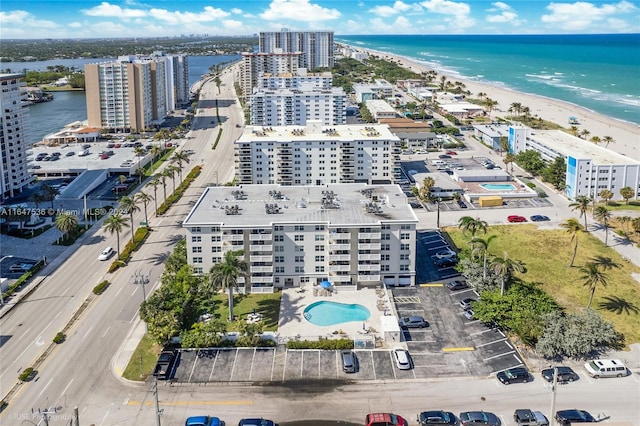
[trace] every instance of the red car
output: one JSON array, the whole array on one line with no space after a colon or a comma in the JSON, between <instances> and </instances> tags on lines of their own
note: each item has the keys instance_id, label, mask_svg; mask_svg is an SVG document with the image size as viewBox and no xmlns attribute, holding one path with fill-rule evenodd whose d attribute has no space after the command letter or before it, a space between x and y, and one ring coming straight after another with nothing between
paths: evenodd
<instances>
[{"instance_id":1,"label":"red car","mask_svg":"<svg viewBox=\"0 0 640 426\"><path fill-rule=\"evenodd\" d=\"M527 222L527 220L525 217L516 215L511 215L507 217L508 222L512 223L517 222Z\"/></svg>"},{"instance_id":2,"label":"red car","mask_svg":"<svg viewBox=\"0 0 640 426\"><path fill-rule=\"evenodd\" d=\"M452 151L448 151L444 154L449 155L457 155L457 152Z\"/></svg>"}]
</instances>

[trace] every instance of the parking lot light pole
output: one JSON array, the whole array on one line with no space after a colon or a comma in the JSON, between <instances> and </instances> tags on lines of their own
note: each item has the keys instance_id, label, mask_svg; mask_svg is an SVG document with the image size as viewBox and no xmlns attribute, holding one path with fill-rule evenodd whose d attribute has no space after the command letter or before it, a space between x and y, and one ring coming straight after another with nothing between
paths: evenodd
<instances>
[{"instance_id":1,"label":"parking lot light pole","mask_svg":"<svg viewBox=\"0 0 640 426\"><path fill-rule=\"evenodd\" d=\"M437 228L440 229L440 204L442 200L441 196L436 199L437 209Z\"/></svg>"}]
</instances>

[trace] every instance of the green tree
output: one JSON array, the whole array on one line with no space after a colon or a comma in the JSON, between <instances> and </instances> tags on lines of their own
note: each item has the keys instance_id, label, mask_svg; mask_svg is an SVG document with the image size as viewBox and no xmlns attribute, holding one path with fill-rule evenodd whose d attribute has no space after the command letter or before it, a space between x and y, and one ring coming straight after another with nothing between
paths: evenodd
<instances>
[{"instance_id":1,"label":"green tree","mask_svg":"<svg viewBox=\"0 0 640 426\"><path fill-rule=\"evenodd\" d=\"M516 163L522 168L535 175L538 175L542 169L546 166L545 162L542 159L541 153L537 151L533 150L528 150L520 152L516 155Z\"/></svg>"},{"instance_id":2,"label":"green tree","mask_svg":"<svg viewBox=\"0 0 640 426\"><path fill-rule=\"evenodd\" d=\"M640 217L637 217L632 220L632 227L635 233L640 233Z\"/></svg>"},{"instance_id":3,"label":"green tree","mask_svg":"<svg viewBox=\"0 0 640 426\"><path fill-rule=\"evenodd\" d=\"M509 148L509 146L508 137L504 136L501 136L499 140L501 156L502 156L503 153L509 153L510 146Z\"/></svg>"},{"instance_id":4,"label":"green tree","mask_svg":"<svg viewBox=\"0 0 640 426\"><path fill-rule=\"evenodd\" d=\"M157 145L153 144L150 150L150 152L153 157L153 158L154 163L157 159L158 155L162 152L161 148Z\"/></svg>"},{"instance_id":5,"label":"green tree","mask_svg":"<svg viewBox=\"0 0 640 426\"><path fill-rule=\"evenodd\" d=\"M633 218L630 216L619 216L617 219L621 226L623 233L624 231L625 236L629 233L628 224L632 222Z\"/></svg>"},{"instance_id":6,"label":"green tree","mask_svg":"<svg viewBox=\"0 0 640 426\"><path fill-rule=\"evenodd\" d=\"M163 152L166 148L166 143L172 139L173 135L168 129L164 128L160 130L154 135L154 140L160 140L163 144L162 148Z\"/></svg>"},{"instance_id":7,"label":"green tree","mask_svg":"<svg viewBox=\"0 0 640 426\"><path fill-rule=\"evenodd\" d=\"M172 189L173 187L172 193L175 193L175 178L177 170L177 166L169 165L163 170L162 175L171 179L172 183Z\"/></svg>"},{"instance_id":8,"label":"green tree","mask_svg":"<svg viewBox=\"0 0 640 426\"><path fill-rule=\"evenodd\" d=\"M498 102L489 98L485 98L483 104L488 114L489 118L490 120L491 118L491 114L493 110L498 104Z\"/></svg>"},{"instance_id":9,"label":"green tree","mask_svg":"<svg viewBox=\"0 0 640 426\"><path fill-rule=\"evenodd\" d=\"M615 142L613 138L610 136L604 136L602 140L605 142L605 148L608 148L608 145L611 143Z\"/></svg>"},{"instance_id":10,"label":"green tree","mask_svg":"<svg viewBox=\"0 0 640 426\"><path fill-rule=\"evenodd\" d=\"M122 196L119 200L119 206L124 212L130 216L131 229L132 235L132 241L135 241L135 227L133 217L134 213L140 211L140 209L137 204L137 200L133 197L126 196Z\"/></svg>"},{"instance_id":11,"label":"green tree","mask_svg":"<svg viewBox=\"0 0 640 426\"><path fill-rule=\"evenodd\" d=\"M463 234L470 234L472 239L480 232L486 235L488 227L487 222L482 220L478 218L475 219L469 216L464 216L459 219L459 223L458 228L462 230Z\"/></svg>"},{"instance_id":12,"label":"green tree","mask_svg":"<svg viewBox=\"0 0 640 426\"><path fill-rule=\"evenodd\" d=\"M512 103L510 106L508 111L514 113L514 112L520 115L522 108L522 107L521 103Z\"/></svg>"},{"instance_id":13,"label":"green tree","mask_svg":"<svg viewBox=\"0 0 640 426\"><path fill-rule=\"evenodd\" d=\"M526 272L526 266L521 262L510 258L506 252L503 252L503 258L495 257L492 259L491 266L493 270L501 279L500 295L503 296L507 285L510 284L515 272L524 273Z\"/></svg>"},{"instance_id":14,"label":"green tree","mask_svg":"<svg viewBox=\"0 0 640 426\"><path fill-rule=\"evenodd\" d=\"M608 205L610 199L611 200L614 196L614 195L612 191L605 189L604 189L599 192L599 197L605 201L605 205Z\"/></svg>"},{"instance_id":15,"label":"green tree","mask_svg":"<svg viewBox=\"0 0 640 426\"><path fill-rule=\"evenodd\" d=\"M238 286L238 279L241 277L248 279L250 275L248 262L239 258L244 253L241 251L227 251L222 261L216 264L211 268L208 279L208 285L211 289L228 290L229 318L230 322L234 320L233 309L234 302L233 297L233 292Z\"/></svg>"},{"instance_id":16,"label":"green tree","mask_svg":"<svg viewBox=\"0 0 640 426\"><path fill-rule=\"evenodd\" d=\"M226 324L219 320L210 320L206 322L197 322L193 324L190 330L184 331L180 334L181 340L181 346L184 348L209 348L219 346L222 342L224 334L226 331Z\"/></svg>"},{"instance_id":17,"label":"green tree","mask_svg":"<svg viewBox=\"0 0 640 426\"><path fill-rule=\"evenodd\" d=\"M173 162L177 165L181 184L183 180L182 175L184 165L189 164L190 160L190 154L184 151L177 151L179 152L175 152L171 160Z\"/></svg>"},{"instance_id":18,"label":"green tree","mask_svg":"<svg viewBox=\"0 0 640 426\"><path fill-rule=\"evenodd\" d=\"M157 199L157 187L161 185L161 181L157 175L154 175L147 185L147 186L151 186L153 188L154 194L153 198L155 206L155 213L157 217L158 208Z\"/></svg>"},{"instance_id":19,"label":"green tree","mask_svg":"<svg viewBox=\"0 0 640 426\"><path fill-rule=\"evenodd\" d=\"M116 214L112 214L105 219L103 226L104 229L111 234L116 233L117 241L117 245L118 259L120 259L120 233L127 226L126 221L119 213L114 213Z\"/></svg>"},{"instance_id":20,"label":"green tree","mask_svg":"<svg viewBox=\"0 0 640 426\"><path fill-rule=\"evenodd\" d=\"M604 206L597 206L594 210L594 216L597 220L602 222L605 229L605 246L609 245L608 244L608 231L609 229L608 224L610 219L612 215L610 211Z\"/></svg>"},{"instance_id":21,"label":"green tree","mask_svg":"<svg viewBox=\"0 0 640 426\"><path fill-rule=\"evenodd\" d=\"M135 195L135 201L143 204L143 208L144 212L145 221L146 222L148 227L148 220L147 207L149 203L153 200L154 200L154 197L142 191L141 191Z\"/></svg>"},{"instance_id":22,"label":"green tree","mask_svg":"<svg viewBox=\"0 0 640 426\"><path fill-rule=\"evenodd\" d=\"M51 209L54 209L54 201L56 198L60 193L58 189L51 186L47 184L42 184L40 188L43 193L43 197L46 201L50 201L51 203Z\"/></svg>"},{"instance_id":23,"label":"green tree","mask_svg":"<svg viewBox=\"0 0 640 426\"><path fill-rule=\"evenodd\" d=\"M607 275L598 264L589 262L580 268L581 276L580 278L584 281L583 284L589 288L590 296L589 301L586 308L590 308L592 303L595 292L598 286L606 287L608 283L608 279Z\"/></svg>"},{"instance_id":24,"label":"green tree","mask_svg":"<svg viewBox=\"0 0 640 426\"><path fill-rule=\"evenodd\" d=\"M571 242L574 242L573 254L570 262L569 267L573 267L573 266L577 252L578 244L578 235L583 229L582 225L580 224L578 220L574 218L566 219L566 220L559 225L564 228L565 228L567 233L571 234Z\"/></svg>"},{"instance_id":25,"label":"green tree","mask_svg":"<svg viewBox=\"0 0 640 426\"><path fill-rule=\"evenodd\" d=\"M566 185L566 162L562 156L558 156L547 166L541 170L540 175L542 176L543 180L550 183L559 190L564 190Z\"/></svg>"},{"instance_id":26,"label":"green tree","mask_svg":"<svg viewBox=\"0 0 640 426\"><path fill-rule=\"evenodd\" d=\"M56 216L55 221L55 225L58 230L63 233L65 240L69 233L75 231L78 226L78 221L79 221L77 216L68 212L66 212Z\"/></svg>"},{"instance_id":27,"label":"green tree","mask_svg":"<svg viewBox=\"0 0 640 426\"><path fill-rule=\"evenodd\" d=\"M590 138L590 141L596 145L603 141L601 139L601 138L597 136L594 136Z\"/></svg>"},{"instance_id":28,"label":"green tree","mask_svg":"<svg viewBox=\"0 0 640 426\"><path fill-rule=\"evenodd\" d=\"M471 253L473 258L477 254L483 256L483 278L485 281L487 277L488 267L488 260L490 255L489 248L490 243L497 237L495 235L491 235L485 239L478 237L474 237L471 239L472 251Z\"/></svg>"},{"instance_id":29,"label":"green tree","mask_svg":"<svg viewBox=\"0 0 640 426\"><path fill-rule=\"evenodd\" d=\"M626 204L629 204L629 200L635 196L635 192L631 187L627 186L620 189L620 193L621 197L625 200Z\"/></svg>"},{"instance_id":30,"label":"green tree","mask_svg":"<svg viewBox=\"0 0 640 426\"><path fill-rule=\"evenodd\" d=\"M579 211L580 215L584 220L584 230L586 231L588 230L587 221L587 212L589 209L590 204L592 200L588 196L580 195L575 198L575 201L569 204L572 211Z\"/></svg>"},{"instance_id":31,"label":"green tree","mask_svg":"<svg viewBox=\"0 0 640 426\"><path fill-rule=\"evenodd\" d=\"M425 177L423 181L421 186L417 192L418 199L423 202L428 202L431 198L431 190L435 184L435 180L431 176Z\"/></svg>"},{"instance_id":32,"label":"green tree","mask_svg":"<svg viewBox=\"0 0 640 426\"><path fill-rule=\"evenodd\" d=\"M516 156L510 152L508 152L503 159L503 161L510 174L513 174L513 163L516 162Z\"/></svg>"},{"instance_id":33,"label":"green tree","mask_svg":"<svg viewBox=\"0 0 640 426\"><path fill-rule=\"evenodd\" d=\"M580 137L581 135L582 139L586 140L589 135L590 135L590 131L586 130L588 129L583 129L580 133Z\"/></svg>"}]
</instances>

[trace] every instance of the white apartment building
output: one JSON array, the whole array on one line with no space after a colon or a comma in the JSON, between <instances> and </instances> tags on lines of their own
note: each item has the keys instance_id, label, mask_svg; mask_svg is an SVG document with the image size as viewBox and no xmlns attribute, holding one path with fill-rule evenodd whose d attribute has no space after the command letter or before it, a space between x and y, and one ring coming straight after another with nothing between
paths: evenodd
<instances>
[{"instance_id":1,"label":"white apartment building","mask_svg":"<svg viewBox=\"0 0 640 426\"><path fill-rule=\"evenodd\" d=\"M380 184L393 182L400 151L400 139L390 132L387 125L348 125L324 126L318 121L308 121L306 126L248 127L235 143L236 167L236 178L239 184L321 185L339 183L359 183Z\"/></svg>"},{"instance_id":2,"label":"white apartment building","mask_svg":"<svg viewBox=\"0 0 640 426\"><path fill-rule=\"evenodd\" d=\"M567 164L566 175L566 187L565 194L570 200L582 195L598 199L599 192L605 189L611 191L617 199L621 199L620 189L624 187L631 187L635 192L635 199L639 198L640 184L640 162L559 130L535 130L522 126L510 126L509 131L509 147L511 152L515 154L528 150L534 150L540 152L543 159L552 162L557 156L562 156Z\"/></svg>"},{"instance_id":3,"label":"white apartment building","mask_svg":"<svg viewBox=\"0 0 640 426\"><path fill-rule=\"evenodd\" d=\"M333 78L331 72L315 73L308 73L306 69L300 67L295 75L291 73L279 74L274 74L266 73L259 76L255 88L262 89L293 89L305 87L311 87L325 89L331 89Z\"/></svg>"},{"instance_id":4,"label":"white apartment building","mask_svg":"<svg viewBox=\"0 0 640 426\"><path fill-rule=\"evenodd\" d=\"M244 260L250 264L250 279L240 279L241 292L273 292L275 288L287 288L317 284L325 280L342 289L354 289L359 286L388 285L415 285L415 251L417 218L398 185L330 184L322 186L243 185L235 187L208 187L182 224L186 231L188 262L197 274L207 273L230 250L242 250Z\"/></svg>"},{"instance_id":5,"label":"white apartment building","mask_svg":"<svg viewBox=\"0 0 640 426\"><path fill-rule=\"evenodd\" d=\"M251 98L251 125L270 126L305 125L308 120L317 120L328 126L346 124L346 95L342 88L318 88L310 84L303 84L291 89L261 89L255 88Z\"/></svg>"},{"instance_id":6,"label":"white apartment building","mask_svg":"<svg viewBox=\"0 0 640 426\"><path fill-rule=\"evenodd\" d=\"M29 108L22 106L22 97L20 90L24 74L0 74L0 110L2 111L0 121L0 200L2 201L19 193L35 179L28 170L27 155L31 145L29 141L30 124Z\"/></svg>"},{"instance_id":7,"label":"white apartment building","mask_svg":"<svg viewBox=\"0 0 640 426\"><path fill-rule=\"evenodd\" d=\"M355 96L358 102L364 102L371 99L382 99L393 96L393 85L385 80L381 79L377 79L373 84L361 84L357 83L352 85Z\"/></svg>"},{"instance_id":8,"label":"white apartment building","mask_svg":"<svg viewBox=\"0 0 640 426\"><path fill-rule=\"evenodd\" d=\"M294 75L298 75L299 63L302 52L282 53L284 52L270 53L242 53L242 62L240 68L239 81L244 95L248 97L252 94L253 87L257 86L261 76L266 74L279 75L285 74Z\"/></svg>"},{"instance_id":9,"label":"white apartment building","mask_svg":"<svg viewBox=\"0 0 640 426\"><path fill-rule=\"evenodd\" d=\"M305 68L312 69L321 67L332 68L335 62L334 51L334 31L293 31L283 28L280 32L260 32L259 37L259 53L288 53L303 52L299 59L299 68Z\"/></svg>"},{"instance_id":10,"label":"white apartment building","mask_svg":"<svg viewBox=\"0 0 640 426\"><path fill-rule=\"evenodd\" d=\"M369 111L374 119L376 120L388 118L395 118L397 115L396 110L389 104L385 101L380 99L372 99L365 102L366 107Z\"/></svg>"}]
</instances>

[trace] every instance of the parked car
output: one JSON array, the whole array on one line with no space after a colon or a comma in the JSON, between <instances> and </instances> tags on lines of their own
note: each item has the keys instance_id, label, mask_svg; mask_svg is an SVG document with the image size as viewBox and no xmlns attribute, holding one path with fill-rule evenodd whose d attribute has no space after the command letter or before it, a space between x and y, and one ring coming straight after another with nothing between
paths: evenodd
<instances>
[{"instance_id":1,"label":"parked car","mask_svg":"<svg viewBox=\"0 0 640 426\"><path fill-rule=\"evenodd\" d=\"M530 220L535 222L542 221L548 221L550 220L548 216L542 215L534 215L530 217Z\"/></svg>"},{"instance_id":2,"label":"parked car","mask_svg":"<svg viewBox=\"0 0 640 426\"><path fill-rule=\"evenodd\" d=\"M447 288L452 291L463 290L461 289L466 289L468 286L465 281L458 280L454 280L446 284Z\"/></svg>"},{"instance_id":3,"label":"parked car","mask_svg":"<svg viewBox=\"0 0 640 426\"><path fill-rule=\"evenodd\" d=\"M397 347L393 349L393 355L397 368L401 370L407 370L411 369L411 362L409 356L408 351L401 347Z\"/></svg>"},{"instance_id":4,"label":"parked car","mask_svg":"<svg viewBox=\"0 0 640 426\"><path fill-rule=\"evenodd\" d=\"M457 256L456 252L448 248L446 249L440 250L433 256L437 259L440 259L449 258Z\"/></svg>"},{"instance_id":5,"label":"parked car","mask_svg":"<svg viewBox=\"0 0 640 426\"><path fill-rule=\"evenodd\" d=\"M492 412L477 411L471 411L467 412L462 412L459 416L461 424L465 426L478 424L490 426L501 426L501 422L499 418Z\"/></svg>"},{"instance_id":6,"label":"parked car","mask_svg":"<svg viewBox=\"0 0 640 426\"><path fill-rule=\"evenodd\" d=\"M106 147L109 148L114 148L115 144L113 143L108 143Z\"/></svg>"},{"instance_id":7,"label":"parked car","mask_svg":"<svg viewBox=\"0 0 640 426\"><path fill-rule=\"evenodd\" d=\"M518 383L518 382L523 383L530 381L530 376L529 371L525 368L521 367L517 367L502 371L497 373L497 378L501 383L505 384Z\"/></svg>"},{"instance_id":8,"label":"parked car","mask_svg":"<svg viewBox=\"0 0 640 426\"><path fill-rule=\"evenodd\" d=\"M399 323L401 328L424 328L428 327L428 323L423 317L419 316L411 316L405 317L400 319Z\"/></svg>"},{"instance_id":9,"label":"parked car","mask_svg":"<svg viewBox=\"0 0 640 426\"><path fill-rule=\"evenodd\" d=\"M10 266L9 271L12 272L26 272L30 270L34 265L33 264L25 263L18 263Z\"/></svg>"},{"instance_id":10,"label":"parked car","mask_svg":"<svg viewBox=\"0 0 640 426\"><path fill-rule=\"evenodd\" d=\"M449 267L457 265L458 261L456 257L447 257L449 258L435 259L433 264L437 267L441 268L445 267Z\"/></svg>"},{"instance_id":11,"label":"parked car","mask_svg":"<svg viewBox=\"0 0 640 426\"><path fill-rule=\"evenodd\" d=\"M517 215L511 215L507 217L508 222L512 223L527 222L527 220L525 217Z\"/></svg>"},{"instance_id":12,"label":"parked car","mask_svg":"<svg viewBox=\"0 0 640 426\"><path fill-rule=\"evenodd\" d=\"M528 409L516 409L513 416L514 420L518 426L524 426L522 425L531 426L538 426L535 415L532 410Z\"/></svg>"},{"instance_id":13,"label":"parked car","mask_svg":"<svg viewBox=\"0 0 640 426\"><path fill-rule=\"evenodd\" d=\"M115 252L115 250L111 247L107 247L101 252L98 258L98 260L103 261L105 261L109 259Z\"/></svg>"},{"instance_id":14,"label":"parked car","mask_svg":"<svg viewBox=\"0 0 640 426\"><path fill-rule=\"evenodd\" d=\"M568 409L566 410L560 410L556 412L555 419L562 425L570 425L574 423L594 423L598 421L588 412L584 410L574 409Z\"/></svg>"},{"instance_id":15,"label":"parked car","mask_svg":"<svg viewBox=\"0 0 640 426\"><path fill-rule=\"evenodd\" d=\"M460 307L464 310L468 310L472 308L473 301L474 302L478 301L477 300L472 298L465 298L459 302Z\"/></svg>"},{"instance_id":16,"label":"parked car","mask_svg":"<svg viewBox=\"0 0 640 426\"><path fill-rule=\"evenodd\" d=\"M458 200L457 203L458 204L460 208L468 208L468 206L462 200ZM461 167L456 168L459 170L463 170L463 168Z\"/></svg>"},{"instance_id":17,"label":"parked car","mask_svg":"<svg viewBox=\"0 0 640 426\"><path fill-rule=\"evenodd\" d=\"M536 419L537 425L538 426L549 426L550 424L548 419L542 412L538 411L533 411L534 415Z\"/></svg>"},{"instance_id":18,"label":"parked car","mask_svg":"<svg viewBox=\"0 0 640 426\"><path fill-rule=\"evenodd\" d=\"M592 378L609 377L623 377L627 375L627 369L624 363L619 360L614 359L610 360L604 359L599 359L588 362L584 365L586 371Z\"/></svg>"},{"instance_id":19,"label":"parked car","mask_svg":"<svg viewBox=\"0 0 640 426\"><path fill-rule=\"evenodd\" d=\"M405 426L409 423L402 417L398 415L391 413L368 413L365 418L365 426Z\"/></svg>"},{"instance_id":20,"label":"parked car","mask_svg":"<svg viewBox=\"0 0 640 426\"><path fill-rule=\"evenodd\" d=\"M417 421L420 426L439 425L457 425L458 421L456 417L452 412L438 411L427 411L419 413L417 417Z\"/></svg>"},{"instance_id":21,"label":"parked car","mask_svg":"<svg viewBox=\"0 0 640 426\"><path fill-rule=\"evenodd\" d=\"M553 380L555 369L557 369L558 378L557 381L560 382L571 382L579 379L579 376L570 367L564 366L559 366L555 367L542 370L541 374L544 379L548 382L552 382Z\"/></svg>"},{"instance_id":22,"label":"parked car","mask_svg":"<svg viewBox=\"0 0 640 426\"><path fill-rule=\"evenodd\" d=\"M187 418L184 426L219 426L222 424L219 418L215 417L205 416L194 416Z\"/></svg>"},{"instance_id":23,"label":"parked car","mask_svg":"<svg viewBox=\"0 0 640 426\"><path fill-rule=\"evenodd\" d=\"M345 350L341 352L341 360L344 373L357 373L357 358L354 352L350 350Z\"/></svg>"},{"instance_id":24,"label":"parked car","mask_svg":"<svg viewBox=\"0 0 640 426\"><path fill-rule=\"evenodd\" d=\"M271 420L269 420L261 418L246 418L248 419L243 419L239 422L238 426L278 426Z\"/></svg>"},{"instance_id":25,"label":"parked car","mask_svg":"<svg viewBox=\"0 0 640 426\"><path fill-rule=\"evenodd\" d=\"M472 309L468 309L464 311L463 314L467 320L474 320L474 312Z\"/></svg>"},{"instance_id":26,"label":"parked car","mask_svg":"<svg viewBox=\"0 0 640 426\"><path fill-rule=\"evenodd\" d=\"M66 153L66 156L69 157L75 155L75 152L74 151L70 151Z\"/></svg>"},{"instance_id":27,"label":"parked car","mask_svg":"<svg viewBox=\"0 0 640 426\"><path fill-rule=\"evenodd\" d=\"M166 380L171 378L171 371L175 362L176 356L175 352L170 350L166 350L161 352L160 354L153 372L153 376L160 380Z\"/></svg>"},{"instance_id":28,"label":"parked car","mask_svg":"<svg viewBox=\"0 0 640 426\"><path fill-rule=\"evenodd\" d=\"M89 144L83 144L82 147L83 149L87 149L91 148L91 145Z\"/></svg>"},{"instance_id":29,"label":"parked car","mask_svg":"<svg viewBox=\"0 0 640 426\"><path fill-rule=\"evenodd\" d=\"M444 153L447 155L457 155L457 152L453 151L448 151Z\"/></svg>"}]
</instances>

